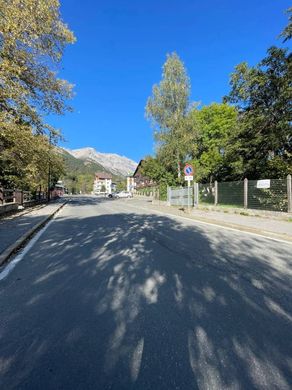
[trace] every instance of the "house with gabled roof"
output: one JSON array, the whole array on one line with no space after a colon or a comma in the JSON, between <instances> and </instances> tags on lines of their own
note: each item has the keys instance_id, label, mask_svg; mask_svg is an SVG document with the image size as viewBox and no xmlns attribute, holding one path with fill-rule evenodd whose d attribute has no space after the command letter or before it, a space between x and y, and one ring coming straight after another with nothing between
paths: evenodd
<instances>
[{"instance_id":1,"label":"house with gabled roof","mask_svg":"<svg viewBox=\"0 0 292 390\"><path fill-rule=\"evenodd\" d=\"M104 172L96 172L93 186L93 192L96 194L111 194L112 190L112 176L110 173Z\"/></svg>"}]
</instances>

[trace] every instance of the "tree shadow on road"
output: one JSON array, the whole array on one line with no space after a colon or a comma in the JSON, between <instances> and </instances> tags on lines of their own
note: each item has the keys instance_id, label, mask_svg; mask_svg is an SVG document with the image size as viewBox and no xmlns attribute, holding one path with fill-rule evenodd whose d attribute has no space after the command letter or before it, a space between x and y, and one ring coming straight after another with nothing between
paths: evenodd
<instances>
[{"instance_id":1,"label":"tree shadow on road","mask_svg":"<svg viewBox=\"0 0 292 390\"><path fill-rule=\"evenodd\" d=\"M292 344L291 261L290 246L275 244L271 241L247 236L210 227L202 229L193 225L186 226L168 217L130 213L118 213L82 218L68 218L59 216L10 277L0 287L2 330L0 336L0 372L6 389L183 389L289 389L292 382Z\"/></svg>"}]
</instances>

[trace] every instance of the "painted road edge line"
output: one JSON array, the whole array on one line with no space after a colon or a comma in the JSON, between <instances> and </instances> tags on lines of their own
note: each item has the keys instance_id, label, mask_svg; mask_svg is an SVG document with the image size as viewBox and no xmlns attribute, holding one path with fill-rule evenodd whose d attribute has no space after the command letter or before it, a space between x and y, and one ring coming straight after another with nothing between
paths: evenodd
<instances>
[{"instance_id":1,"label":"painted road edge line","mask_svg":"<svg viewBox=\"0 0 292 390\"><path fill-rule=\"evenodd\" d=\"M47 229L52 223L55 220L51 219L42 229L38 231L38 232L29 242L19 254L10 262L9 262L0 274L0 281L6 278L9 274L15 267L23 258L29 251Z\"/></svg>"},{"instance_id":2,"label":"painted road edge line","mask_svg":"<svg viewBox=\"0 0 292 390\"><path fill-rule=\"evenodd\" d=\"M51 214L46 217L36 225L27 232L14 243L7 248L5 250L0 256L0 266L7 262L12 255L14 253L22 246L24 242L30 238L34 233L45 225L49 220L53 218L55 214L65 206L68 202L68 200L63 203Z\"/></svg>"},{"instance_id":3,"label":"painted road edge line","mask_svg":"<svg viewBox=\"0 0 292 390\"><path fill-rule=\"evenodd\" d=\"M263 231L267 234L263 234L246 230L244 226L235 227L226 226L226 225L211 221L203 221L195 217L194 218L186 217L165 212L153 209L148 209L144 207L140 207L132 205L126 205L133 208L147 211L151 213L152 212L162 215L163 215L184 220L195 223L219 227L223 229L232 231L236 232L240 232L246 234L256 236L270 240L283 243L292 245L291 237L287 237L287 239L282 239L275 237L271 237L274 233L266 231Z\"/></svg>"}]
</instances>

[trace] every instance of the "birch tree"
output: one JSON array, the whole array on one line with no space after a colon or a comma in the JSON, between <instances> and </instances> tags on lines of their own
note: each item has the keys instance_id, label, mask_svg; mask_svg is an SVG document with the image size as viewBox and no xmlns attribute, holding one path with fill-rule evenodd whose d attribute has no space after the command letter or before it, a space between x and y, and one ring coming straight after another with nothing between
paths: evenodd
<instances>
[{"instance_id":1,"label":"birch tree","mask_svg":"<svg viewBox=\"0 0 292 390\"><path fill-rule=\"evenodd\" d=\"M152 96L148 98L146 109L146 117L149 118L154 129L154 134L158 149L162 152L165 152L170 163L175 162L178 178L180 178L181 172L180 163L185 156L185 148L187 140L187 135L185 131L185 122L189 104L190 88L190 80L183 63L175 52L166 56L167 60L163 66L162 79L159 84L153 86Z\"/></svg>"}]
</instances>

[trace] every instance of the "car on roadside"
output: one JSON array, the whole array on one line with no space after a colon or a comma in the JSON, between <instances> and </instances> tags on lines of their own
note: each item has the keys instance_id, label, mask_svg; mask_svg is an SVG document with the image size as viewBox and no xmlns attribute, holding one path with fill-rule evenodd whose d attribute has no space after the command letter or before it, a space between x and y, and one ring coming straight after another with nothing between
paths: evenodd
<instances>
[{"instance_id":1,"label":"car on roadside","mask_svg":"<svg viewBox=\"0 0 292 390\"><path fill-rule=\"evenodd\" d=\"M107 197L113 199L111 198L116 198L117 197L117 193L115 192L113 192L109 194L108 193Z\"/></svg>"},{"instance_id":2,"label":"car on roadside","mask_svg":"<svg viewBox=\"0 0 292 390\"><path fill-rule=\"evenodd\" d=\"M131 192L123 191L119 192L116 195L117 198L132 198L133 196Z\"/></svg>"}]
</instances>

